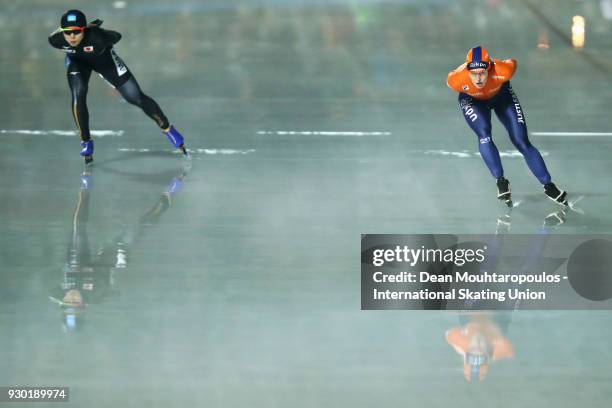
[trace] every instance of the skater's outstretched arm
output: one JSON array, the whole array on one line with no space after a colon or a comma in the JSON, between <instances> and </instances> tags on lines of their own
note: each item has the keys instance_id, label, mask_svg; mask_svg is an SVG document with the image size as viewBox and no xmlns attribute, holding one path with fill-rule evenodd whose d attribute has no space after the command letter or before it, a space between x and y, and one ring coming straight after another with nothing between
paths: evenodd
<instances>
[{"instance_id":1,"label":"skater's outstretched arm","mask_svg":"<svg viewBox=\"0 0 612 408\"><path fill-rule=\"evenodd\" d=\"M106 46L111 46L117 43L121 40L122 36L120 33L112 30L106 30L96 26L91 29L100 37Z\"/></svg>"}]
</instances>

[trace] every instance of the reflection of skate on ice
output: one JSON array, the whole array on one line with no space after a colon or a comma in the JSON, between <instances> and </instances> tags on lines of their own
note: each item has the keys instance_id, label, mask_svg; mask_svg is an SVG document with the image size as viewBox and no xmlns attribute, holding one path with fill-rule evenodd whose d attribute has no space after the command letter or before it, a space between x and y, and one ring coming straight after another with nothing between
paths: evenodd
<instances>
[{"instance_id":1,"label":"reflection of skate on ice","mask_svg":"<svg viewBox=\"0 0 612 408\"><path fill-rule=\"evenodd\" d=\"M93 185L93 177L91 168L89 168L82 173L80 178L81 182L81 189L86 190L91 189Z\"/></svg>"},{"instance_id":2,"label":"reflection of skate on ice","mask_svg":"<svg viewBox=\"0 0 612 408\"><path fill-rule=\"evenodd\" d=\"M543 225L546 227L555 227L561 225L565 223L567 214L565 209L562 209L555 212L548 214L544 219Z\"/></svg>"},{"instance_id":3,"label":"reflection of skate on ice","mask_svg":"<svg viewBox=\"0 0 612 408\"><path fill-rule=\"evenodd\" d=\"M118 243L118 246L116 254L116 260L115 267L118 268L123 268L127 267L127 255L126 251L123 247L123 243Z\"/></svg>"},{"instance_id":4,"label":"reflection of skate on ice","mask_svg":"<svg viewBox=\"0 0 612 408\"><path fill-rule=\"evenodd\" d=\"M130 259L130 248L150 225L156 224L171 204L171 198L176 196L183 188L183 182L191 166L182 166L175 174L151 208L141 216L136 224L127 224L118 235L99 246L97 251L92 253L88 238L89 209L92 196L95 192L93 180L93 168L87 167L79 176L80 185L72 218L71 240L64 269L62 282L51 290L50 300L61 307L65 330L73 331L82 325L85 306L94 303L100 303L113 297L116 293L114 273L121 269L121 275L127 270Z\"/></svg>"},{"instance_id":5,"label":"reflection of skate on ice","mask_svg":"<svg viewBox=\"0 0 612 408\"><path fill-rule=\"evenodd\" d=\"M511 228L511 214L509 211L508 213L498 216L497 220L497 224L495 234L498 235L505 234L509 233L509 232Z\"/></svg>"}]
</instances>

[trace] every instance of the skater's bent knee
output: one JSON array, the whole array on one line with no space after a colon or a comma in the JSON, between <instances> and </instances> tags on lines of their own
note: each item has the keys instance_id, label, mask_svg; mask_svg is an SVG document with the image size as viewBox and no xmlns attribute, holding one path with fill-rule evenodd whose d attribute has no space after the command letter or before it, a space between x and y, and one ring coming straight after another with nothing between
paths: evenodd
<instances>
[{"instance_id":1,"label":"skater's bent knee","mask_svg":"<svg viewBox=\"0 0 612 408\"><path fill-rule=\"evenodd\" d=\"M483 133L485 134L480 134L478 135L479 143L482 144L486 144L492 142L492 137L490 133Z\"/></svg>"},{"instance_id":2,"label":"skater's bent knee","mask_svg":"<svg viewBox=\"0 0 612 408\"><path fill-rule=\"evenodd\" d=\"M143 103L143 94L139 92L138 93L134 92L127 92L123 94L125 100L129 103L133 105L141 107Z\"/></svg>"},{"instance_id":3,"label":"skater's bent knee","mask_svg":"<svg viewBox=\"0 0 612 408\"><path fill-rule=\"evenodd\" d=\"M515 146L519 151L522 155L526 154L532 147L533 146L529 143L519 143L515 144Z\"/></svg>"},{"instance_id":4,"label":"skater's bent knee","mask_svg":"<svg viewBox=\"0 0 612 408\"><path fill-rule=\"evenodd\" d=\"M131 104L136 106L141 107L142 105L142 99L140 98L126 98L126 101Z\"/></svg>"}]
</instances>

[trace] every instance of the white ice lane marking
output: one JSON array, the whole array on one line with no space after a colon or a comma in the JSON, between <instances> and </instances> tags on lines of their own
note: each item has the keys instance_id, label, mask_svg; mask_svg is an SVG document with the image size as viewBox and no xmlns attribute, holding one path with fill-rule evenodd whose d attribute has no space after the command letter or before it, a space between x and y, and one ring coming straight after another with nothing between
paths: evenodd
<instances>
[{"instance_id":1,"label":"white ice lane marking","mask_svg":"<svg viewBox=\"0 0 612 408\"><path fill-rule=\"evenodd\" d=\"M1 129L0 134L9 134L32 135L42 135L71 136L77 136L77 131L73 130L29 130L25 129L21 130ZM123 136L124 132L123 130L93 130L89 132L92 136L99 137L118 137Z\"/></svg>"},{"instance_id":2,"label":"white ice lane marking","mask_svg":"<svg viewBox=\"0 0 612 408\"><path fill-rule=\"evenodd\" d=\"M432 155L451 156L461 158L471 158L476 157L480 158L480 152L471 152L466 150L462 151L433 150L427 150L423 152L428 155ZM500 157L521 158L523 157L519 151L515 150L508 150L506 151L500 151ZM545 151L540 151L542 156L547 156L550 154Z\"/></svg>"},{"instance_id":3,"label":"white ice lane marking","mask_svg":"<svg viewBox=\"0 0 612 408\"><path fill-rule=\"evenodd\" d=\"M190 148L191 149L187 149L190 155L196 154L219 155L244 155L254 153L255 149L240 150L232 149L221 149L199 148L194 149ZM121 148L117 151L124 152L130 152L145 153L159 150L155 149L143 148ZM176 150L165 149L164 151L183 154L180 151Z\"/></svg>"},{"instance_id":4,"label":"white ice lane marking","mask_svg":"<svg viewBox=\"0 0 612 408\"><path fill-rule=\"evenodd\" d=\"M381 131L304 131L282 130L278 130L274 131L257 131L257 135L289 135L312 136L346 136L353 137L376 136L388 136L392 134L391 132Z\"/></svg>"},{"instance_id":5,"label":"white ice lane marking","mask_svg":"<svg viewBox=\"0 0 612 408\"><path fill-rule=\"evenodd\" d=\"M529 134L536 136L560 137L577 137L581 136L586 137L612 137L612 132L532 132Z\"/></svg>"}]
</instances>

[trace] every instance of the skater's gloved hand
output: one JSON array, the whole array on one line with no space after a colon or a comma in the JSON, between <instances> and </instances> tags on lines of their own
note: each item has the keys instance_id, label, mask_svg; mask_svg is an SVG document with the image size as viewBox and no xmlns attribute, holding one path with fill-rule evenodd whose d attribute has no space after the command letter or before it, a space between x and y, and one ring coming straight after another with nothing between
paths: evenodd
<instances>
[{"instance_id":1,"label":"skater's gloved hand","mask_svg":"<svg viewBox=\"0 0 612 408\"><path fill-rule=\"evenodd\" d=\"M99 27L103 24L103 20L99 19L96 19L88 23L87 27Z\"/></svg>"},{"instance_id":2,"label":"skater's gloved hand","mask_svg":"<svg viewBox=\"0 0 612 408\"><path fill-rule=\"evenodd\" d=\"M92 188L93 184L93 177L91 172L87 171L86 171L81 174L80 178L81 184L81 189L86 190Z\"/></svg>"},{"instance_id":3,"label":"skater's gloved hand","mask_svg":"<svg viewBox=\"0 0 612 408\"><path fill-rule=\"evenodd\" d=\"M467 68L467 63L462 63L462 64L458 66L458 67L453 70L453 72L456 72L461 71Z\"/></svg>"}]
</instances>

